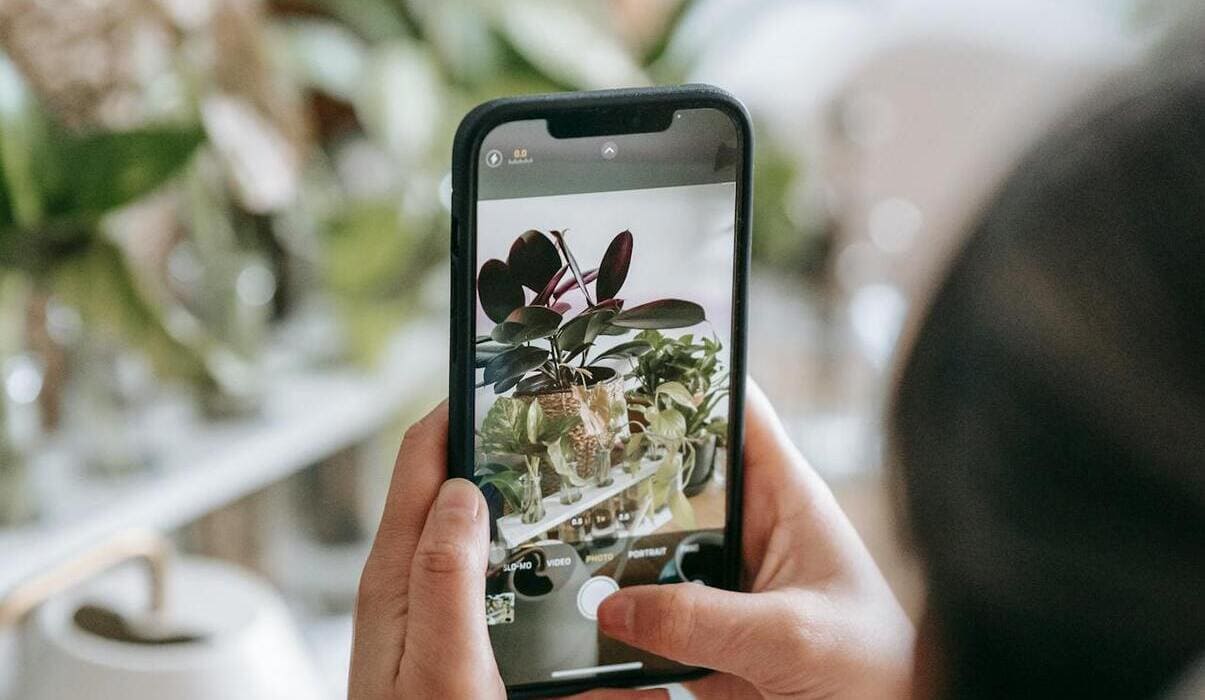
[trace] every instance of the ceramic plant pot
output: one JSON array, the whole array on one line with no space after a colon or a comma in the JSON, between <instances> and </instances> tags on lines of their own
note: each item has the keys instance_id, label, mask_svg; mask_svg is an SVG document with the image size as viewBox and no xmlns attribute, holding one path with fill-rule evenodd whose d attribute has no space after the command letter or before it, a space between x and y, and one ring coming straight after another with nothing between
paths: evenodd
<instances>
[{"instance_id":1,"label":"ceramic plant pot","mask_svg":"<svg viewBox=\"0 0 1205 700\"><path fill-rule=\"evenodd\" d=\"M714 473L717 453L716 438L713 434L697 438L691 438L690 441L694 448L695 456L694 465L689 478L684 486L683 491L687 497L692 497L702 492L710 481Z\"/></svg>"},{"instance_id":2,"label":"ceramic plant pot","mask_svg":"<svg viewBox=\"0 0 1205 700\"><path fill-rule=\"evenodd\" d=\"M31 700L58 700L78 698L209 700L319 700L322 686L283 601L265 581L231 564L188 556L175 562L168 575L166 609L151 621L144 621L147 594L143 572L125 566L48 602L31 615L24 626L19 652L21 656L15 697ZM116 615L139 623L127 628L104 623ZM141 636L143 628L155 633L152 641Z\"/></svg>"}]
</instances>

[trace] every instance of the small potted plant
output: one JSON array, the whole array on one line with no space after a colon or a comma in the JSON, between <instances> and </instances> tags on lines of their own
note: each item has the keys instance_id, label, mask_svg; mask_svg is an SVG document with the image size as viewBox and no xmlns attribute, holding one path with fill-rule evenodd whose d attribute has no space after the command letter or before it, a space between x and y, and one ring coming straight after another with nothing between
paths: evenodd
<instances>
[{"instance_id":1,"label":"small potted plant","mask_svg":"<svg viewBox=\"0 0 1205 700\"><path fill-rule=\"evenodd\" d=\"M583 270L569 247L565 232L528 230L514 240L506 260L491 259L482 264L478 274L478 294L483 311L497 325L477 339L476 364L483 371L480 386L492 385L496 395L511 392L523 401L539 404L546 417L579 416L582 420L570 430L569 439L576 468L585 468L598 484L610 483L610 450L627 423L623 377L601 361L635 357L649 348L645 343L622 343L595 355L595 345L601 336L619 337L644 329L686 328L706 320L702 306L682 299L658 299L625 309L625 300L618 296L627 277L632 258L634 238L630 230L615 234L597 267ZM572 315L573 300L581 310Z\"/></svg>"},{"instance_id":2,"label":"small potted plant","mask_svg":"<svg viewBox=\"0 0 1205 700\"><path fill-rule=\"evenodd\" d=\"M581 498L580 487L583 483L568 463L568 437L571 430L579 424L578 416L547 416L539 403L508 397L500 397L486 414L479 435L479 451L484 461L476 470L481 485L494 485L513 511L519 512L522 522L529 524L537 522L545 516L540 471L541 466L546 463L561 479L561 501L570 504Z\"/></svg>"},{"instance_id":3,"label":"small potted plant","mask_svg":"<svg viewBox=\"0 0 1205 700\"><path fill-rule=\"evenodd\" d=\"M696 338L690 334L675 338L666 336L655 330L645 330L631 342L644 344L648 349L635 356L632 370L627 376L638 383L627 394L630 407L654 406L657 395L680 397L675 408L681 413L684 423L684 439L689 443L692 461L684 488L687 496L695 495L703 489L713 474L717 452L717 441L726 438L728 421L711 415L727 393L727 375L718 359L723 347L719 341L708 337ZM643 427L647 425L647 412L638 410L633 413L637 423ZM667 394L666 386L672 387Z\"/></svg>"}]
</instances>

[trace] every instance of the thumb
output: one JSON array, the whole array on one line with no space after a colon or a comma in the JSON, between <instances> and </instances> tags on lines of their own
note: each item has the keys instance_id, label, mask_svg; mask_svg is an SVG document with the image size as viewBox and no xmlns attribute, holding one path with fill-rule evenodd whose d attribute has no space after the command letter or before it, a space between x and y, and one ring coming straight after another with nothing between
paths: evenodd
<instances>
[{"instance_id":1,"label":"thumb","mask_svg":"<svg viewBox=\"0 0 1205 700\"><path fill-rule=\"evenodd\" d=\"M622 589L603 600L598 612L598 621L603 632L619 641L687 665L703 667L735 675L753 681L758 669L764 669L766 658L779 658L797 644L793 621L799 614L773 593L738 593L691 583L678 584L639 586Z\"/></svg>"},{"instance_id":2,"label":"thumb","mask_svg":"<svg viewBox=\"0 0 1205 700\"><path fill-rule=\"evenodd\" d=\"M428 515L411 564L408 597L408 616L402 662L404 667L418 670L418 675L446 690L467 681L498 677L485 622L484 592L488 550L488 508L477 487L464 479L452 479L443 483Z\"/></svg>"}]
</instances>

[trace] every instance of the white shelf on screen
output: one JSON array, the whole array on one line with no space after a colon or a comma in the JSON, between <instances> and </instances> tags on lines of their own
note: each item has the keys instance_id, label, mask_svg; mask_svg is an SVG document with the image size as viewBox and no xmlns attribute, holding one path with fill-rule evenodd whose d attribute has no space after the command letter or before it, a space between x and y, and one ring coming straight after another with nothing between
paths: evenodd
<instances>
[{"instance_id":1,"label":"white shelf on screen","mask_svg":"<svg viewBox=\"0 0 1205 700\"><path fill-rule=\"evenodd\" d=\"M590 484L582 488L582 498L573 504L562 504L558 493L544 497L545 517L534 523L523 523L520 514L516 513L502 517L498 521L499 532L507 548L512 548L541 536L548 531L633 486L649 478L655 473L657 466L655 462L645 461L633 475L617 467L613 469L614 481L606 487L600 487Z\"/></svg>"}]
</instances>

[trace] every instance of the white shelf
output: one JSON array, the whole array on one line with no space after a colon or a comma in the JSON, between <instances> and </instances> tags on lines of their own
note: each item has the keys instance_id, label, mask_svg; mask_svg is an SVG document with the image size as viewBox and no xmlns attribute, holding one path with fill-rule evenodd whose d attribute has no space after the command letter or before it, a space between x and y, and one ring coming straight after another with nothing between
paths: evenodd
<instances>
[{"instance_id":1,"label":"white shelf","mask_svg":"<svg viewBox=\"0 0 1205 700\"><path fill-rule=\"evenodd\" d=\"M498 528L504 542L509 549L538 537L576 515L593 507L652 476L657 470L657 463L646 460L634 474L630 474L617 467L613 469L614 479L613 483L605 488L589 485L582 487L582 498L573 504L562 504L559 499L559 493L544 497L545 517L535 523L528 524L522 522L520 514L516 513L498 519Z\"/></svg>"},{"instance_id":2,"label":"white shelf","mask_svg":"<svg viewBox=\"0 0 1205 700\"><path fill-rule=\"evenodd\" d=\"M343 368L324 370L293 368L271 372L262 411L246 420L189 424L164 442L169 445L150 471L118 480L93 477L61 455L49 455L52 468L59 472L53 500L39 520L27 526L0 531L0 596L27 577L123 530L145 528L167 532L286 477L364 439L393 419L409 400L438 397L445 384L446 334L437 324L419 324L406 329L394 340L376 372L366 372Z\"/></svg>"}]
</instances>

